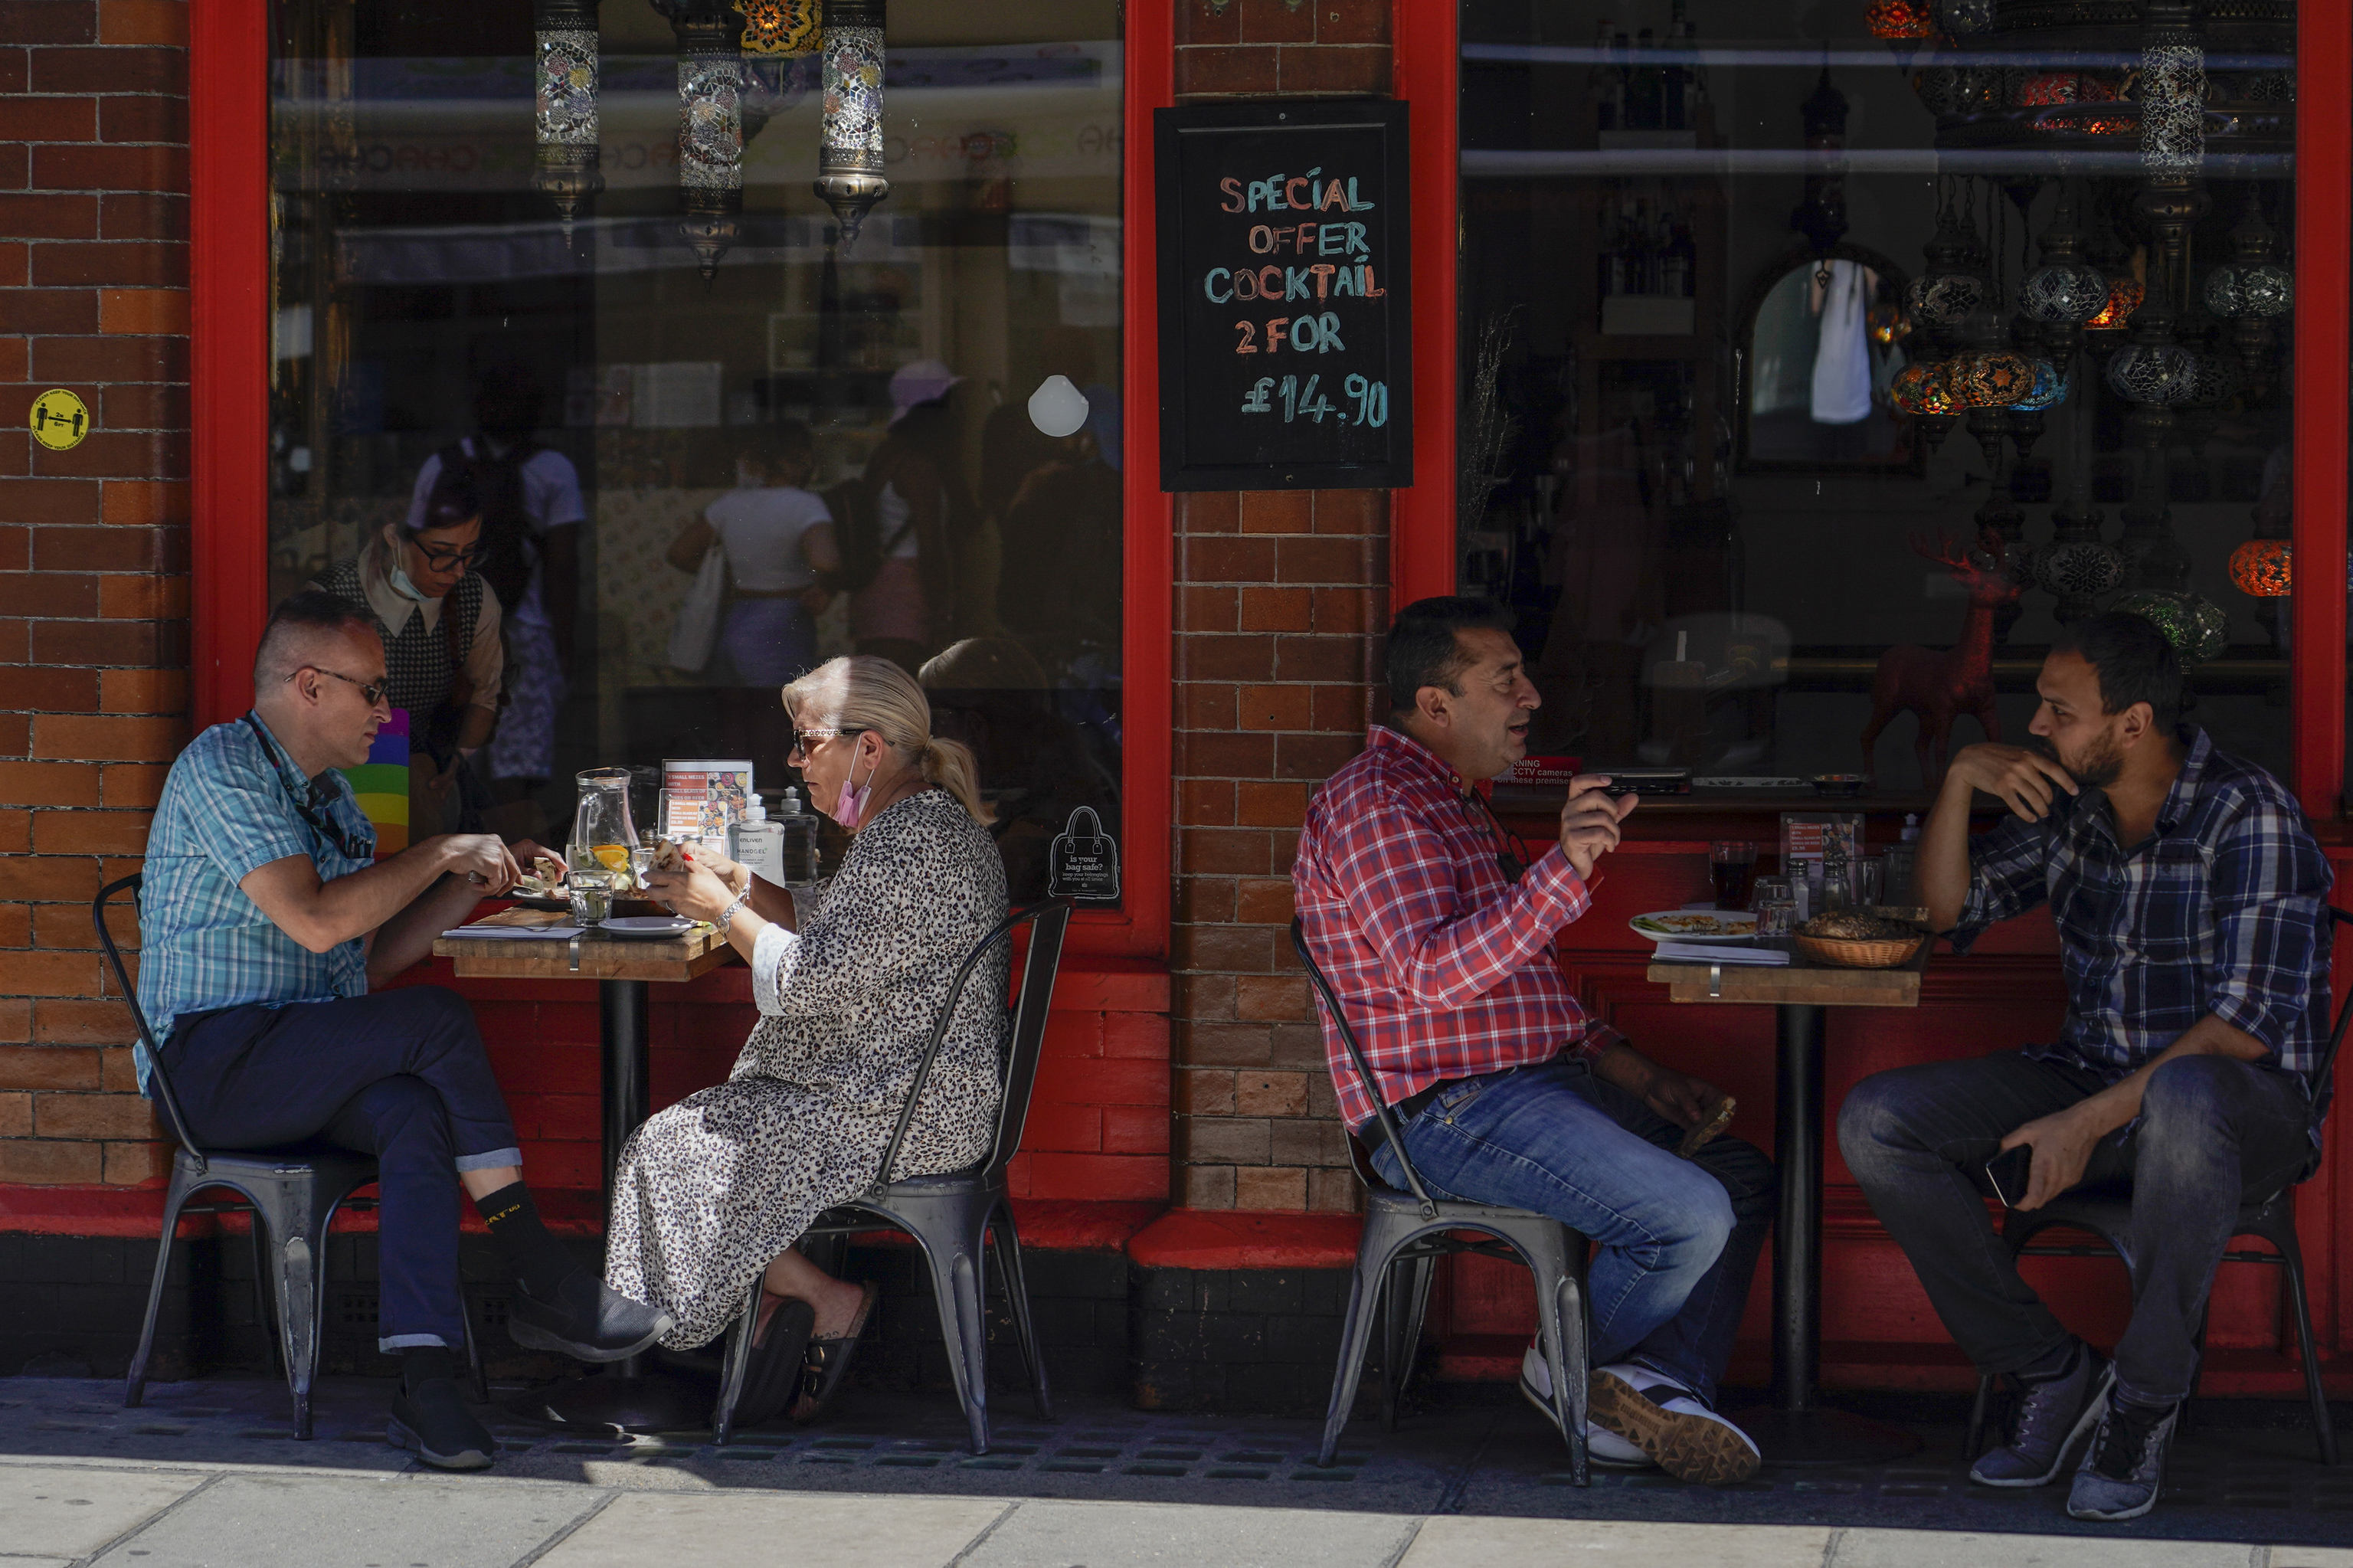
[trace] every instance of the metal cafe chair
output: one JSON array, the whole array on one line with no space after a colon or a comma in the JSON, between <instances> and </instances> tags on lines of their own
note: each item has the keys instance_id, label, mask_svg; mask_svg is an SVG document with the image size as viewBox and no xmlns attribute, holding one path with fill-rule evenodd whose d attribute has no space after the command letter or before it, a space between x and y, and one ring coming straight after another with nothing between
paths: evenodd
<instances>
[{"instance_id":1,"label":"metal cafe chair","mask_svg":"<svg viewBox=\"0 0 2353 1568\"><path fill-rule=\"evenodd\" d=\"M2294 1188L2310 1178L2318 1166L2316 1161L2274 1192L2242 1205L2231 1239L2252 1235L2275 1250L2225 1250L2221 1260L2284 1267L2321 1464L2334 1467L2338 1457L2337 1436L2322 1380L2292 1199ZM2093 1192L2073 1192L2031 1213L2004 1209L2002 1235L2013 1256L2117 1256L2132 1270L2130 1192L2104 1187ZM2353 1017L2353 996L2338 1012L2312 1080L2314 1102L2319 1104L2327 1093L2335 1059ZM1970 1457L1981 1453L1995 1378L1980 1374L1965 1444ZM2091 1234L2098 1243L2031 1245L2036 1234L2058 1227ZM2331 906L2330 933L2353 922L2353 913ZM2202 1369L2206 1325L2201 1317L2198 1347L2200 1372L2193 1374L2192 1398Z\"/></svg>"},{"instance_id":2,"label":"metal cafe chair","mask_svg":"<svg viewBox=\"0 0 2353 1568\"><path fill-rule=\"evenodd\" d=\"M1525 1264L1535 1277L1541 1344L1551 1392L1552 1415L1569 1448L1574 1485L1589 1484L1586 1428L1589 1369L1585 1293L1586 1239L1550 1216L1514 1208L1431 1198L1408 1156L1394 1116L1376 1097L1379 1129L1409 1189L1400 1192L1377 1176L1362 1145L1350 1138L1356 1171L1366 1191L1365 1219L1342 1334L1342 1344L1318 1461L1330 1466L1353 1407L1377 1318L1382 1339L1381 1409L1384 1429L1395 1430L1397 1398L1413 1371L1436 1261L1441 1256L1467 1252ZM1300 920L1291 925L1291 940L1361 1082L1376 1082L1335 993L1308 949ZM1464 1230L1493 1239L1465 1240L1451 1234Z\"/></svg>"},{"instance_id":3,"label":"metal cafe chair","mask_svg":"<svg viewBox=\"0 0 2353 1568\"><path fill-rule=\"evenodd\" d=\"M879 1171L890 1172L911 1128L919 1100L969 980L984 959L1024 925L1031 927L1028 957L1001 1060L1000 1107L990 1153L965 1171L890 1181L881 1175L860 1196L818 1217L801 1239L843 1237L877 1229L877 1220L911 1234L929 1266L946 1353L976 1456L988 1452L983 1242L992 1245L999 1277L1041 1418L1051 1419L1047 1375L1036 1333L1006 1181L1007 1167L1019 1149L1072 901L1058 898L1009 913L965 957L936 1019ZM715 1443L731 1442L760 1307L761 1279L754 1279L743 1311L730 1329L712 1425Z\"/></svg>"},{"instance_id":4,"label":"metal cafe chair","mask_svg":"<svg viewBox=\"0 0 2353 1568\"><path fill-rule=\"evenodd\" d=\"M133 1017L153 1090L178 1144L165 1196L158 1252L138 1344L126 1378L125 1406L141 1406L177 1224L183 1216L250 1211L259 1315L274 1361L282 1361L293 1404L295 1438L312 1436L311 1398L324 1329L327 1234L337 1210L374 1208L375 1199L353 1195L377 1180L376 1161L370 1156L322 1146L266 1150L228 1150L199 1148L192 1135L106 918L110 900L127 889L135 898L143 878L136 874L102 887L92 902L95 931ZM464 1314L467 1357L474 1400L487 1404L488 1391L470 1312ZM191 1206L190 1196L210 1188L227 1188L242 1200ZM269 1340L274 1309L276 1339Z\"/></svg>"}]
</instances>

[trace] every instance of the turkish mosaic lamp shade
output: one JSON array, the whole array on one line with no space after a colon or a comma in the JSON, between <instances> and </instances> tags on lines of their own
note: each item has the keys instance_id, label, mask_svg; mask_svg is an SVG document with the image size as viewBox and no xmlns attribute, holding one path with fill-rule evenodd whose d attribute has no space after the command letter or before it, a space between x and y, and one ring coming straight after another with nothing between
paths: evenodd
<instances>
[{"instance_id":1,"label":"turkish mosaic lamp shade","mask_svg":"<svg viewBox=\"0 0 2353 1568\"><path fill-rule=\"evenodd\" d=\"M2201 296L2209 313L2221 318L2253 317L2268 318L2287 314L2293 307L2293 275L2285 269L2270 263L2248 265L2224 264L2208 275Z\"/></svg>"},{"instance_id":2,"label":"turkish mosaic lamp shade","mask_svg":"<svg viewBox=\"0 0 2353 1568\"><path fill-rule=\"evenodd\" d=\"M1970 273L1952 272L1925 275L1913 281L1906 288L1905 303L1912 319L1935 327L1954 327L1986 304L1988 290L1985 279Z\"/></svg>"},{"instance_id":3,"label":"turkish mosaic lamp shade","mask_svg":"<svg viewBox=\"0 0 2353 1568\"><path fill-rule=\"evenodd\" d=\"M2121 584L2126 567L2120 553L2114 546L2095 538L2055 541L2038 553L2034 566L2035 582L2045 591L2061 599L2094 599L2114 589Z\"/></svg>"},{"instance_id":4,"label":"turkish mosaic lamp shade","mask_svg":"<svg viewBox=\"0 0 2353 1568\"><path fill-rule=\"evenodd\" d=\"M815 53L820 45L821 23L819 0L741 0L736 8L745 20L740 47L745 53L773 56L801 56Z\"/></svg>"},{"instance_id":5,"label":"turkish mosaic lamp shade","mask_svg":"<svg viewBox=\"0 0 2353 1568\"><path fill-rule=\"evenodd\" d=\"M2288 596L2292 588L2292 546L2289 541L2275 539L2252 539L2241 545L2231 556L2228 570L2232 582L2242 592L2254 598L2277 598Z\"/></svg>"},{"instance_id":6,"label":"turkish mosaic lamp shade","mask_svg":"<svg viewBox=\"0 0 2353 1568\"><path fill-rule=\"evenodd\" d=\"M1892 402L1904 412L1917 417L1952 416L1961 410L1947 387L1946 376L1947 367L1944 364L1915 362L1904 367L1892 381L1889 395Z\"/></svg>"},{"instance_id":7,"label":"turkish mosaic lamp shade","mask_svg":"<svg viewBox=\"0 0 2353 1568\"><path fill-rule=\"evenodd\" d=\"M1934 13L1925 0L1870 0L1862 11L1866 27L1873 37L1884 40L1905 40L1923 39L1932 37L1936 29Z\"/></svg>"},{"instance_id":8,"label":"turkish mosaic lamp shade","mask_svg":"<svg viewBox=\"0 0 2353 1568\"><path fill-rule=\"evenodd\" d=\"M2082 323L2087 332L2122 331L2140 304L2146 293L2145 285L2132 277L2123 276L2109 281L2106 302L2095 314Z\"/></svg>"},{"instance_id":9,"label":"turkish mosaic lamp shade","mask_svg":"<svg viewBox=\"0 0 2353 1568\"><path fill-rule=\"evenodd\" d=\"M2145 588L2126 595L2111 606L2112 610L2137 614L2154 623L2173 645L2184 665L2202 662L2219 655L2228 647L2228 615L2198 594Z\"/></svg>"},{"instance_id":10,"label":"turkish mosaic lamp shade","mask_svg":"<svg viewBox=\"0 0 2353 1568\"><path fill-rule=\"evenodd\" d=\"M2021 355L2003 348L1981 348L1964 351L1950 363L1945 381L1953 402L1963 408L2009 408L2032 393L2035 382L2035 364Z\"/></svg>"},{"instance_id":11,"label":"turkish mosaic lamp shade","mask_svg":"<svg viewBox=\"0 0 2353 1568\"><path fill-rule=\"evenodd\" d=\"M2009 406L2017 413L2041 413L2064 403L2072 389L2072 378L2064 375L2051 361L2039 359L2032 362L2032 376L2026 395Z\"/></svg>"},{"instance_id":12,"label":"turkish mosaic lamp shade","mask_svg":"<svg viewBox=\"0 0 2353 1568\"><path fill-rule=\"evenodd\" d=\"M2033 320L2054 324L2086 323L2101 314L2111 298L2111 285L2096 268L2083 260L2048 264L2029 274L2018 288L2018 302L2021 312Z\"/></svg>"},{"instance_id":13,"label":"turkish mosaic lamp shade","mask_svg":"<svg viewBox=\"0 0 2353 1568\"><path fill-rule=\"evenodd\" d=\"M2152 405L2168 405L2190 401L2199 388L2197 356L2183 345L2169 342L2131 342L2118 349L2106 366L2105 379L2110 389L2129 402Z\"/></svg>"}]
</instances>

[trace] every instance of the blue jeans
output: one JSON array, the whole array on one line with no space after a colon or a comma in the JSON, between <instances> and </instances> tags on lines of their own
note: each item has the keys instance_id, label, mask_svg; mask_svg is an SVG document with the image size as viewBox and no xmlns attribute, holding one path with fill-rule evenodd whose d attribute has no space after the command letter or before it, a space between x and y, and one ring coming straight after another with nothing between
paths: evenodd
<instances>
[{"instance_id":1,"label":"blue jeans","mask_svg":"<svg viewBox=\"0 0 2353 1568\"><path fill-rule=\"evenodd\" d=\"M1776 1201L1776 1175L1765 1154L1742 1139L1720 1136L1687 1161L1672 1152L1683 1132L1631 1094L1597 1077L1581 1058L1525 1066L1458 1083L1425 1107L1401 1129L1408 1154L1432 1195L1525 1209L1550 1215L1599 1245L1587 1281L1592 1364L1637 1361L1711 1402L1729 1355ZM1385 1181L1406 1186L1392 1152L1379 1140L1372 1162Z\"/></svg>"}]
</instances>

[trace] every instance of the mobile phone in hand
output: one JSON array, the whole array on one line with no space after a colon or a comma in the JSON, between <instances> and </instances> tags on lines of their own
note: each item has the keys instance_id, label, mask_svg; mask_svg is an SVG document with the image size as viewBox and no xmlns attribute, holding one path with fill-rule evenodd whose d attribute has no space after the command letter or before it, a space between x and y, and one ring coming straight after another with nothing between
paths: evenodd
<instances>
[{"instance_id":1,"label":"mobile phone in hand","mask_svg":"<svg viewBox=\"0 0 2353 1568\"><path fill-rule=\"evenodd\" d=\"M2022 1143L1999 1154L1983 1168L1998 1197L2009 1207L2017 1208L2028 1193L2032 1149L2031 1144Z\"/></svg>"},{"instance_id":2,"label":"mobile phone in hand","mask_svg":"<svg viewBox=\"0 0 2353 1568\"><path fill-rule=\"evenodd\" d=\"M1732 1118L1736 1107L1736 1102L1731 1096L1725 1096L1716 1103L1708 1115L1687 1130L1675 1150L1679 1158L1690 1159L1701 1148L1723 1131Z\"/></svg>"}]
</instances>

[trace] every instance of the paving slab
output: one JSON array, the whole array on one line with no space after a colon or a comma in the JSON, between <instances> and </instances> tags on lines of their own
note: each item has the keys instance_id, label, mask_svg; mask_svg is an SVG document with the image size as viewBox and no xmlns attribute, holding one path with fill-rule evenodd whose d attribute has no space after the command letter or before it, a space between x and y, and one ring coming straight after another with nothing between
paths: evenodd
<instances>
[{"instance_id":1,"label":"paving slab","mask_svg":"<svg viewBox=\"0 0 2353 1568\"><path fill-rule=\"evenodd\" d=\"M1738 1568L1822 1568L1834 1531L1823 1526L1711 1525L1588 1520L1565 1520L1442 1515L1427 1520L1398 1568L1458 1568L1466 1563L1486 1568L1561 1568L1561 1564L1592 1564L1596 1568L1693 1568L1693 1564L1736 1564Z\"/></svg>"},{"instance_id":2,"label":"paving slab","mask_svg":"<svg viewBox=\"0 0 2353 1568\"><path fill-rule=\"evenodd\" d=\"M959 1568L1039 1568L1081 1563L1086 1568L1193 1568L1203 1563L1223 1568L1387 1568L1418 1522L1410 1516L1300 1510L1083 1502L1033 1501L1021 1504L959 1563Z\"/></svg>"},{"instance_id":3,"label":"paving slab","mask_svg":"<svg viewBox=\"0 0 2353 1568\"><path fill-rule=\"evenodd\" d=\"M2267 1568L2353 1568L2353 1551L2296 1545L2271 1547Z\"/></svg>"},{"instance_id":4,"label":"paving slab","mask_svg":"<svg viewBox=\"0 0 2353 1568\"><path fill-rule=\"evenodd\" d=\"M539 1559L537 1568L642 1568L663 1563L691 1563L697 1568L774 1568L780 1563L857 1564L859 1568L942 1568L1006 1513L1008 1504L991 1499L638 1492L620 1496Z\"/></svg>"},{"instance_id":5,"label":"paving slab","mask_svg":"<svg viewBox=\"0 0 2353 1568\"><path fill-rule=\"evenodd\" d=\"M229 1474L96 1560L104 1568L507 1568L593 1507L599 1498L583 1490L513 1485L470 1486L461 1481L256 1476Z\"/></svg>"},{"instance_id":6,"label":"paving slab","mask_svg":"<svg viewBox=\"0 0 2353 1568\"><path fill-rule=\"evenodd\" d=\"M1927 1531L1867 1529L1844 1531L1832 1561L1833 1568L2250 1568L2251 1552L2246 1544L1958 1531Z\"/></svg>"},{"instance_id":7,"label":"paving slab","mask_svg":"<svg viewBox=\"0 0 2353 1568\"><path fill-rule=\"evenodd\" d=\"M0 1551L69 1560L89 1554L198 1488L207 1478L195 1473L170 1475L94 1468L96 1467L0 1467ZM9 1568L24 1568L17 1560L0 1559Z\"/></svg>"}]
</instances>

